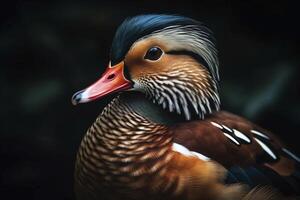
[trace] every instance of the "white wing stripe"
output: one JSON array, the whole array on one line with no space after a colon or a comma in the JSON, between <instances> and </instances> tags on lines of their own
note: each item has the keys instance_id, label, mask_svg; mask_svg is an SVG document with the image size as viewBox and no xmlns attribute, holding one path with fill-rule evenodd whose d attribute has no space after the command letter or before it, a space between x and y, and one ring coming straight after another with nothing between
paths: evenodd
<instances>
[{"instance_id":1,"label":"white wing stripe","mask_svg":"<svg viewBox=\"0 0 300 200\"><path fill-rule=\"evenodd\" d=\"M235 129L233 129L234 135L248 143L251 143L251 141L246 135L239 131Z\"/></svg>"},{"instance_id":2,"label":"white wing stripe","mask_svg":"<svg viewBox=\"0 0 300 200\"><path fill-rule=\"evenodd\" d=\"M236 144L239 145L241 144L234 138L230 135L226 133L223 132L224 135Z\"/></svg>"},{"instance_id":3,"label":"white wing stripe","mask_svg":"<svg viewBox=\"0 0 300 200\"><path fill-rule=\"evenodd\" d=\"M256 135L258 135L264 138L269 140L270 138L266 135L262 133L255 130L251 130L250 132Z\"/></svg>"},{"instance_id":4,"label":"white wing stripe","mask_svg":"<svg viewBox=\"0 0 300 200\"><path fill-rule=\"evenodd\" d=\"M295 160L298 162L300 162L300 158L285 148L282 148L282 152L283 151L293 158Z\"/></svg>"},{"instance_id":5,"label":"white wing stripe","mask_svg":"<svg viewBox=\"0 0 300 200\"><path fill-rule=\"evenodd\" d=\"M175 151L182 154L186 156L191 156L196 157L202 160L206 161L210 160L210 158L205 156L204 155L197 152L191 151L182 145L181 145L177 143L173 143L172 147L173 151Z\"/></svg>"},{"instance_id":6,"label":"white wing stripe","mask_svg":"<svg viewBox=\"0 0 300 200\"><path fill-rule=\"evenodd\" d=\"M215 122L211 122L212 125L220 129L223 129L223 127L219 124Z\"/></svg>"},{"instance_id":7,"label":"white wing stripe","mask_svg":"<svg viewBox=\"0 0 300 200\"><path fill-rule=\"evenodd\" d=\"M224 125L222 125L224 129L225 129L230 132L232 132L232 129L231 129Z\"/></svg>"},{"instance_id":8,"label":"white wing stripe","mask_svg":"<svg viewBox=\"0 0 300 200\"><path fill-rule=\"evenodd\" d=\"M263 149L266 153L267 152L275 161L277 158L277 157L268 146L258 139L256 138L254 138L257 142Z\"/></svg>"}]
</instances>

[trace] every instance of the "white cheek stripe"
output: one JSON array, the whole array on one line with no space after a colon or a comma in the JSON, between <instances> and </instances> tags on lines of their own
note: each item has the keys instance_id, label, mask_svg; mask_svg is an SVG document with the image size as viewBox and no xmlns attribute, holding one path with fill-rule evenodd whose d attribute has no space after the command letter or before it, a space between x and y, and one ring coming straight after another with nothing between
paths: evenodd
<instances>
[{"instance_id":1,"label":"white cheek stripe","mask_svg":"<svg viewBox=\"0 0 300 200\"><path fill-rule=\"evenodd\" d=\"M251 141L246 135L235 129L233 129L234 135L248 143L251 143Z\"/></svg>"},{"instance_id":2,"label":"white cheek stripe","mask_svg":"<svg viewBox=\"0 0 300 200\"><path fill-rule=\"evenodd\" d=\"M190 156L199 158L201 160L208 161L211 159L197 152L191 151L189 150L185 147L177 143L173 143L172 147L173 151L175 151L182 154L186 156Z\"/></svg>"},{"instance_id":3,"label":"white cheek stripe","mask_svg":"<svg viewBox=\"0 0 300 200\"><path fill-rule=\"evenodd\" d=\"M224 125L222 125L223 128L230 132L232 132L232 129L231 129Z\"/></svg>"},{"instance_id":4,"label":"white cheek stripe","mask_svg":"<svg viewBox=\"0 0 300 200\"><path fill-rule=\"evenodd\" d=\"M219 124L215 122L211 122L212 125L220 129L224 128Z\"/></svg>"},{"instance_id":5,"label":"white cheek stripe","mask_svg":"<svg viewBox=\"0 0 300 200\"><path fill-rule=\"evenodd\" d=\"M258 139L256 138L254 138L258 144L262 147L262 149L266 152L275 160L277 159L277 157L268 146Z\"/></svg>"},{"instance_id":6,"label":"white cheek stripe","mask_svg":"<svg viewBox=\"0 0 300 200\"><path fill-rule=\"evenodd\" d=\"M283 151L293 158L295 160L298 162L300 162L300 158L285 148L282 148L282 152Z\"/></svg>"},{"instance_id":7,"label":"white cheek stripe","mask_svg":"<svg viewBox=\"0 0 300 200\"><path fill-rule=\"evenodd\" d=\"M251 130L250 132L254 134L258 135L264 138L269 140L270 138L266 135L262 133L255 130Z\"/></svg>"},{"instance_id":8,"label":"white cheek stripe","mask_svg":"<svg viewBox=\"0 0 300 200\"><path fill-rule=\"evenodd\" d=\"M240 143L234 138L230 135L226 133L223 132L223 134L237 145L240 145Z\"/></svg>"}]
</instances>

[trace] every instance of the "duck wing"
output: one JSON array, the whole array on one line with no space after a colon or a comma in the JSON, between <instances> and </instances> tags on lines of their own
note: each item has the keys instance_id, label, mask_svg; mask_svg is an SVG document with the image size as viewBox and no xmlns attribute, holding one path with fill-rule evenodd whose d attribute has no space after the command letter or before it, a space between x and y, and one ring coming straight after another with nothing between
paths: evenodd
<instances>
[{"instance_id":1,"label":"duck wing","mask_svg":"<svg viewBox=\"0 0 300 200\"><path fill-rule=\"evenodd\" d=\"M219 111L208 115L204 120L200 120L176 124L170 128L174 133L174 142L183 146L192 151L196 152L216 161L224 166L228 169L228 173L226 181L229 183L236 183L240 182L245 183L252 187L259 185L273 185L285 193L300 193L300 172L299 167L300 159L284 144L273 134L248 120L239 116L223 111Z\"/></svg>"}]
</instances>

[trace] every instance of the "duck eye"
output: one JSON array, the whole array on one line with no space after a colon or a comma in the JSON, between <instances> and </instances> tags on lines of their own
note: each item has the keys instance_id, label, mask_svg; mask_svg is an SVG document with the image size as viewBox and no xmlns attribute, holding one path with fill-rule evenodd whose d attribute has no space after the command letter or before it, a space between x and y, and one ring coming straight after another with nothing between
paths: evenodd
<instances>
[{"instance_id":1,"label":"duck eye","mask_svg":"<svg viewBox=\"0 0 300 200\"><path fill-rule=\"evenodd\" d=\"M144 58L144 59L153 60L151 61L157 60L161 57L162 53L163 53L161 49L157 47L151 47L147 52Z\"/></svg>"}]
</instances>

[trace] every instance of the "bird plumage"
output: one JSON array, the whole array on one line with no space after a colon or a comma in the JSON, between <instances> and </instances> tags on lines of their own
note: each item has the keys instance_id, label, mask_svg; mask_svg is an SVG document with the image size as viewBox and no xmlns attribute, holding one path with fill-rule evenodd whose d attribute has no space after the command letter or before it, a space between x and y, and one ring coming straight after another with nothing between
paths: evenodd
<instances>
[{"instance_id":1,"label":"bird plumage","mask_svg":"<svg viewBox=\"0 0 300 200\"><path fill-rule=\"evenodd\" d=\"M189 155L185 155L173 149L173 140L172 131L167 126L158 124L153 122L134 111L135 106L128 102L131 98L140 97L125 94L114 99L102 112L88 131L81 144L77 157L75 179L76 177L76 191L82 199L90 198L115 199L158 199L198 199L200 195L204 199L223 199L222 195L229 196L242 196L240 189L243 187L238 185L230 186L226 186L222 184L225 174L225 169L212 161L204 161L195 156Z\"/></svg>"},{"instance_id":2,"label":"bird plumage","mask_svg":"<svg viewBox=\"0 0 300 200\"><path fill-rule=\"evenodd\" d=\"M122 93L108 104L90 128L81 143L77 157L75 172L75 189L78 199L185 199L189 200L212 199L238 199L264 196L265 190L256 189L247 195L245 185L252 187L262 184L273 185L279 189L289 188L281 190L286 193L299 193L299 158L295 155L271 133L245 119L227 112L220 111L218 62L217 53L211 32L200 23L190 18L170 15L142 15L125 20L118 29L112 43L110 66L98 82L74 95L73 103L87 102L117 91L131 90Z\"/></svg>"},{"instance_id":3,"label":"bird plumage","mask_svg":"<svg viewBox=\"0 0 300 200\"><path fill-rule=\"evenodd\" d=\"M219 80L218 67L219 64L217 56L217 51L215 45L215 40L211 31L201 23L193 19L187 17L172 15L140 15L125 20L119 27L114 37L110 53L111 61L112 65L119 63L126 55L135 42L151 37L161 38L161 40L170 41L170 45L174 45L171 53L181 52L190 53L198 59L202 61L201 62L210 72L212 77L217 81Z\"/></svg>"}]
</instances>

